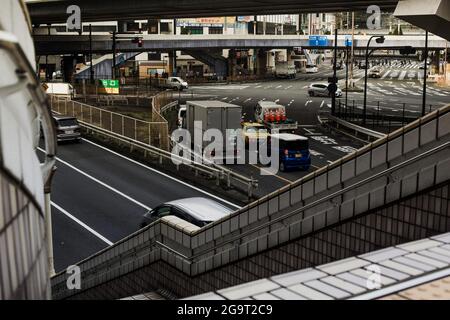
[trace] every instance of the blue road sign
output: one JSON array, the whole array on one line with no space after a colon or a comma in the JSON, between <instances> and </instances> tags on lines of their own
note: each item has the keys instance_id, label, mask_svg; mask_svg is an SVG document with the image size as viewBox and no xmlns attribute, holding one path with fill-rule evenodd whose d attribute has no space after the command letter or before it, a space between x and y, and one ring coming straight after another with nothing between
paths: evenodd
<instances>
[{"instance_id":1,"label":"blue road sign","mask_svg":"<svg viewBox=\"0 0 450 320\"><path fill-rule=\"evenodd\" d=\"M309 39L309 45L312 46L328 46L328 37L326 36L310 36Z\"/></svg>"},{"instance_id":2,"label":"blue road sign","mask_svg":"<svg viewBox=\"0 0 450 320\"><path fill-rule=\"evenodd\" d=\"M350 36L346 36L345 41L345 46L350 47L352 46L352 37Z\"/></svg>"}]
</instances>

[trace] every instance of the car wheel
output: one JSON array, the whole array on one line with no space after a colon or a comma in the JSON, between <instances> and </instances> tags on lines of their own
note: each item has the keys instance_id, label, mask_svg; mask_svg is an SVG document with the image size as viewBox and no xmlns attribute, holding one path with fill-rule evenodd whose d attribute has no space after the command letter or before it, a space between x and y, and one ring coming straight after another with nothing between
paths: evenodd
<instances>
[{"instance_id":1,"label":"car wheel","mask_svg":"<svg viewBox=\"0 0 450 320\"><path fill-rule=\"evenodd\" d=\"M280 164L280 170L281 172L285 172L286 168L284 163L282 161Z\"/></svg>"},{"instance_id":2,"label":"car wheel","mask_svg":"<svg viewBox=\"0 0 450 320\"><path fill-rule=\"evenodd\" d=\"M315 93L314 92L310 92L310 97L314 97L315 95Z\"/></svg>"}]
</instances>

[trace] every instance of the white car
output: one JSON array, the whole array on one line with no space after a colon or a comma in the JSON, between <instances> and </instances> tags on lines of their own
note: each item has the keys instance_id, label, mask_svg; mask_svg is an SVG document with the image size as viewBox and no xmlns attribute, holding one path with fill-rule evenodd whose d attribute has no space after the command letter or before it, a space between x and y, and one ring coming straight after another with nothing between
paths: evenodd
<instances>
[{"instance_id":1,"label":"white car","mask_svg":"<svg viewBox=\"0 0 450 320\"><path fill-rule=\"evenodd\" d=\"M306 73L318 73L318 67L315 65L307 65L306 68Z\"/></svg>"},{"instance_id":2,"label":"white car","mask_svg":"<svg viewBox=\"0 0 450 320\"><path fill-rule=\"evenodd\" d=\"M325 83L312 83L308 88L308 93L310 97L320 96L325 97L327 97L331 96L331 95L328 89L329 84ZM336 97L340 97L343 95L342 91L339 87L336 92Z\"/></svg>"},{"instance_id":3,"label":"white car","mask_svg":"<svg viewBox=\"0 0 450 320\"><path fill-rule=\"evenodd\" d=\"M175 89L180 91L189 89L189 86L187 82L181 78L179 77L169 77L165 82L164 88L165 87L171 89Z\"/></svg>"}]
</instances>

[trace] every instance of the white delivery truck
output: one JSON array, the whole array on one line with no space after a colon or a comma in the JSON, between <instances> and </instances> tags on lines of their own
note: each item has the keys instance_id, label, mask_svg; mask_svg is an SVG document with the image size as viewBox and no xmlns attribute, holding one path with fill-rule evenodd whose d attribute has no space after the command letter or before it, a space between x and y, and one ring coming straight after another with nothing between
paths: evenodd
<instances>
[{"instance_id":1,"label":"white delivery truck","mask_svg":"<svg viewBox=\"0 0 450 320\"><path fill-rule=\"evenodd\" d=\"M210 129L214 129L218 130L222 133L224 149L223 152L223 158L213 154L209 155L213 157L217 160L222 160L226 159L226 152L227 145L236 149L233 158L234 160L240 156L236 147L237 145L237 139L241 136L239 130L241 130L242 107L237 105L221 102L223 101L213 101L188 101L186 104L186 116L185 127L190 133L194 148L197 152L201 147L201 151L212 142L208 141L194 141L196 127L198 131L201 125L201 131L203 138L206 131Z\"/></svg>"},{"instance_id":2,"label":"white delivery truck","mask_svg":"<svg viewBox=\"0 0 450 320\"><path fill-rule=\"evenodd\" d=\"M286 62L277 62L275 66L275 73L276 77L281 78L295 78L297 72L296 68L295 63L294 61L288 61Z\"/></svg>"},{"instance_id":3,"label":"white delivery truck","mask_svg":"<svg viewBox=\"0 0 450 320\"><path fill-rule=\"evenodd\" d=\"M255 108L255 118L257 122L262 124L271 132L275 130L282 132L295 132L298 128L298 123L291 119L287 118L286 107L275 102L269 101L260 101Z\"/></svg>"},{"instance_id":4,"label":"white delivery truck","mask_svg":"<svg viewBox=\"0 0 450 320\"><path fill-rule=\"evenodd\" d=\"M181 91L189 89L189 85L186 81L179 77L170 77L166 79L162 78L158 79L158 86L161 88L165 89L169 89Z\"/></svg>"},{"instance_id":5,"label":"white delivery truck","mask_svg":"<svg viewBox=\"0 0 450 320\"><path fill-rule=\"evenodd\" d=\"M68 83L48 82L43 84L43 86L47 94L50 94L62 96L66 96L71 98L75 98L76 92L72 85Z\"/></svg>"}]
</instances>

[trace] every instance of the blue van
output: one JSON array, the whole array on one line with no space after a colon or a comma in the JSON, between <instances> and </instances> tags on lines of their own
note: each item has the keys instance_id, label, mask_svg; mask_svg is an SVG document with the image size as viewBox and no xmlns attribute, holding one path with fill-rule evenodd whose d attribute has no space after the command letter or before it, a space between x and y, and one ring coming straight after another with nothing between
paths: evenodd
<instances>
[{"instance_id":1,"label":"blue van","mask_svg":"<svg viewBox=\"0 0 450 320\"><path fill-rule=\"evenodd\" d=\"M303 170L308 171L311 166L311 157L309 147L309 142L308 138L293 134L284 133L280 134L275 134L271 135L271 140L279 140L279 145L280 171L284 172L291 169L298 170Z\"/></svg>"}]
</instances>

